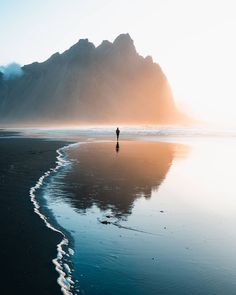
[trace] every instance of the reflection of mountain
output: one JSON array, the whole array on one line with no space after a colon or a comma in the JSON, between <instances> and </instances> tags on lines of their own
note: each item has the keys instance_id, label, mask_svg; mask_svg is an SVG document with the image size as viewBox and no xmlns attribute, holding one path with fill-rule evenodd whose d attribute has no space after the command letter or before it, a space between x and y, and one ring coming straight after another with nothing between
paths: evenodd
<instances>
[{"instance_id":1,"label":"reflection of mountain","mask_svg":"<svg viewBox=\"0 0 236 295\"><path fill-rule=\"evenodd\" d=\"M164 179L172 163L175 154L176 146L175 144L155 142L136 142L121 142L119 153L116 152L116 143L94 143L82 145L78 148L69 151L69 155L72 159L76 159L80 162L75 162L72 170L67 174L63 180L63 186L62 188L64 197L76 208L80 210L85 210L95 204L102 210L110 208L117 216L129 214L136 198L143 196L146 198L150 198L153 189L157 189Z\"/></svg>"},{"instance_id":2,"label":"reflection of mountain","mask_svg":"<svg viewBox=\"0 0 236 295\"><path fill-rule=\"evenodd\" d=\"M0 73L0 123L50 124L105 123L123 122L128 123L150 123L154 124L161 123L176 123L186 118L178 110L173 100L172 94L166 78L159 65L153 62L151 57L144 58L137 53L133 41L128 34L122 34L116 38L114 42L103 41L101 45L97 47L86 39L80 41L61 54L57 53L44 62L40 63L36 62L22 67L22 75L8 75Z\"/></svg>"}]
</instances>

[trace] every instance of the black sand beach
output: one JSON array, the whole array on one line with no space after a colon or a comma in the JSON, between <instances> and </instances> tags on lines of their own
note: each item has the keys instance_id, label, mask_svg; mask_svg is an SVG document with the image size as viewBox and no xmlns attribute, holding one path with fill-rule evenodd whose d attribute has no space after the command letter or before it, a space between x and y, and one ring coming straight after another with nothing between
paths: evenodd
<instances>
[{"instance_id":1,"label":"black sand beach","mask_svg":"<svg viewBox=\"0 0 236 295\"><path fill-rule=\"evenodd\" d=\"M73 165L68 169L62 169L51 175L41 188L38 195L47 201L47 210L52 212L53 220L73 241L73 255L63 262L73 266L72 277L74 283L73 294L102 295L106 294L139 295L147 294L180 295L208 295L235 294L235 204L235 177L234 168L236 164L235 150L236 144L235 138L210 140L202 138L195 141L191 139L182 142L148 141L148 137L134 140L126 140L122 139L118 147L115 141L100 141L87 144L73 145L64 152ZM72 141L71 136L77 141L81 142L79 135L69 131L44 133L44 138L54 138L54 140L44 140L37 138L23 138L22 134L0 131L0 184L1 260L1 294L44 294L48 295L61 294L60 288L57 282L58 275L51 260L57 256L56 246L62 238L59 234L47 228L44 223L34 211L30 198L29 191L43 174L51 168L56 166L56 150ZM43 134L36 134L43 139Z\"/></svg>"},{"instance_id":2,"label":"black sand beach","mask_svg":"<svg viewBox=\"0 0 236 295\"><path fill-rule=\"evenodd\" d=\"M34 186L40 176L50 168L55 166L56 154L56 149L66 144L56 141L45 141L37 139L13 138L6 138L0 138L0 200L1 204L0 209L1 237L1 294L61 294L60 288L57 282L58 275L52 263L52 259L56 257L56 245L61 239L60 235L47 228L44 223L34 212L33 204L31 202L29 193L30 187ZM1 136L8 136L12 133L1 132Z\"/></svg>"}]
</instances>

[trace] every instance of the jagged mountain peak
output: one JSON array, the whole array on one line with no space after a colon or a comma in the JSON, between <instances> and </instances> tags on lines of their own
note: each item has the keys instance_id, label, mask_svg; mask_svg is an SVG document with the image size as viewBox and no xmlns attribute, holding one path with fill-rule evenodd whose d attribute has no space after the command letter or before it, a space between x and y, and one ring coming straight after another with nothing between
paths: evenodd
<instances>
[{"instance_id":1,"label":"jagged mountain peak","mask_svg":"<svg viewBox=\"0 0 236 295\"><path fill-rule=\"evenodd\" d=\"M24 74L19 78L9 81L0 78L0 122L26 123L31 122L47 124L54 123L64 124L75 123L118 123L153 124L179 122L181 115L175 105L167 80L160 67L153 63L151 57L144 58L137 54L134 43L129 34L121 34L112 42L105 40L97 47L87 39L81 39L62 54L56 53L43 63L35 63L22 67Z\"/></svg>"},{"instance_id":2,"label":"jagged mountain peak","mask_svg":"<svg viewBox=\"0 0 236 295\"><path fill-rule=\"evenodd\" d=\"M73 57L77 55L83 55L95 50L95 45L86 38L87 39L79 39L79 41L75 44L69 48L69 49L62 53L62 55L68 55L72 57Z\"/></svg>"},{"instance_id":3,"label":"jagged mountain peak","mask_svg":"<svg viewBox=\"0 0 236 295\"><path fill-rule=\"evenodd\" d=\"M129 53L133 53L136 52L136 51L133 40L132 39L128 33L124 34L120 34L115 40L114 39L113 46L119 49L120 50L125 51Z\"/></svg>"},{"instance_id":4,"label":"jagged mountain peak","mask_svg":"<svg viewBox=\"0 0 236 295\"><path fill-rule=\"evenodd\" d=\"M123 33L119 35L115 38L115 39L113 43L115 45L120 43L121 45L121 43L124 44L128 44L133 45L134 42L133 41L130 35L128 34L130 33Z\"/></svg>"},{"instance_id":5,"label":"jagged mountain peak","mask_svg":"<svg viewBox=\"0 0 236 295\"><path fill-rule=\"evenodd\" d=\"M112 42L111 42L107 40L103 40L101 44L97 47L97 49L110 48L112 46Z\"/></svg>"}]
</instances>

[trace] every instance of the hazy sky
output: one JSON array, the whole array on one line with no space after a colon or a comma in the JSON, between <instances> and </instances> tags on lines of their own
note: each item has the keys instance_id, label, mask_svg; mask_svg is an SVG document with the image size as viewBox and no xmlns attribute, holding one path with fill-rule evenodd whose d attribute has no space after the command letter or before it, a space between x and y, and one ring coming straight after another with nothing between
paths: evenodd
<instances>
[{"instance_id":1,"label":"hazy sky","mask_svg":"<svg viewBox=\"0 0 236 295\"><path fill-rule=\"evenodd\" d=\"M197 117L209 121L221 121L233 123L236 127L236 0L91 0L0 0L0 66L15 61L23 65L35 61L43 61L56 51L62 52L82 38L87 38L97 45L104 39L112 41L118 34L129 32L135 43L138 52L143 55L152 55L155 61L159 63L165 72L172 87L176 101L181 107Z\"/></svg>"}]
</instances>

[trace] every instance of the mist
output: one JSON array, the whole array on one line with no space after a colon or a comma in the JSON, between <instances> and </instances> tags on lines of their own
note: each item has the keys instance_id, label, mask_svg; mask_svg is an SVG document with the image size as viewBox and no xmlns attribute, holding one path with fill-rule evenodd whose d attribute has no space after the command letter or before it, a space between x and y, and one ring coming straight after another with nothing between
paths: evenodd
<instances>
[{"instance_id":1,"label":"mist","mask_svg":"<svg viewBox=\"0 0 236 295\"><path fill-rule=\"evenodd\" d=\"M80 124L171 124L183 122L187 119L176 107L168 81L160 66L149 57L145 58L139 55L129 34L121 34L112 42L103 42L97 47L86 39L81 39L62 54L54 54L44 62L40 63L36 62L22 67L16 64L11 64L4 68L4 76L6 80L0 84L0 124L8 123L27 124L33 123L38 125L53 124L67 124L71 125ZM22 74L24 70L24 75L19 78Z\"/></svg>"},{"instance_id":2,"label":"mist","mask_svg":"<svg viewBox=\"0 0 236 295\"><path fill-rule=\"evenodd\" d=\"M21 67L18 63L13 62L5 66L0 66L0 71L3 75L4 80L8 80L12 79L17 78L23 75L23 71Z\"/></svg>"}]
</instances>

